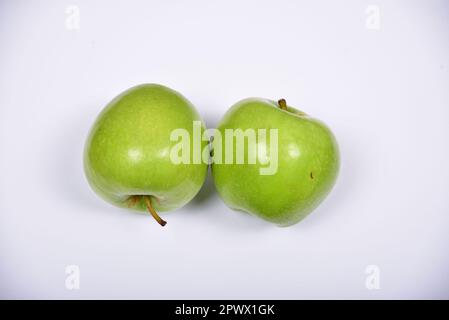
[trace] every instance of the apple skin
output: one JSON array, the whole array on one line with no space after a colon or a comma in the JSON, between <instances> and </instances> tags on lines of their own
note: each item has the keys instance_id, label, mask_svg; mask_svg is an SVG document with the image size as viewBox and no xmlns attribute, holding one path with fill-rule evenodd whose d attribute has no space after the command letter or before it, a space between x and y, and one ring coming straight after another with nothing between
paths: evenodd
<instances>
[{"instance_id":1,"label":"apple skin","mask_svg":"<svg viewBox=\"0 0 449 320\"><path fill-rule=\"evenodd\" d=\"M253 164L238 164L212 163L212 173L216 188L221 197L230 208L247 212L280 226L290 226L300 221L319 205L331 190L336 180L339 169L339 152L336 140L329 128L321 122L292 107L287 106L287 110L282 110L277 102L270 100L258 98L250 98L241 101L232 106L224 116L217 128L224 137L224 129L278 129L278 171L272 175L260 175L259 167L267 167L259 163ZM269 135L267 131L266 150L270 150ZM222 138L222 148L223 160L225 153L224 138ZM217 147L217 139L211 144L214 151ZM245 141L245 153L248 145ZM236 149L234 141L234 156Z\"/></svg>"},{"instance_id":2,"label":"apple skin","mask_svg":"<svg viewBox=\"0 0 449 320\"><path fill-rule=\"evenodd\" d=\"M152 207L158 211L169 211L183 206L195 196L203 184L207 173L208 164L173 164L170 158L170 149L176 142L170 140L170 134L174 129L185 128L193 138L193 120L202 121L202 133L205 129L204 123L192 104L178 92L158 84L144 84L129 89L118 96L109 103L98 116L88 136L84 153L84 170L89 184L96 193L105 200L119 207L131 207L139 211L147 211L145 201L141 198L133 203L133 196L149 195ZM208 142L202 142L203 149ZM190 142L192 156L193 146Z\"/></svg>"}]
</instances>

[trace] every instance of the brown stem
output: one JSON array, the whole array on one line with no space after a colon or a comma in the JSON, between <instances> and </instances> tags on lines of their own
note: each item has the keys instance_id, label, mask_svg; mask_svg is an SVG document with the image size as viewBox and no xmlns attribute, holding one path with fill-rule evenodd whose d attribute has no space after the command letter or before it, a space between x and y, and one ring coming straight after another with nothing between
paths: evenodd
<instances>
[{"instance_id":1,"label":"brown stem","mask_svg":"<svg viewBox=\"0 0 449 320\"><path fill-rule=\"evenodd\" d=\"M278 104L281 109L287 111L287 104L285 99L280 99L279 101L278 99Z\"/></svg>"},{"instance_id":2,"label":"brown stem","mask_svg":"<svg viewBox=\"0 0 449 320\"><path fill-rule=\"evenodd\" d=\"M149 196L143 196L143 198L147 207L148 210L153 217L161 226L165 226L166 225L166 221L163 220L157 213L152 206L151 203Z\"/></svg>"}]
</instances>

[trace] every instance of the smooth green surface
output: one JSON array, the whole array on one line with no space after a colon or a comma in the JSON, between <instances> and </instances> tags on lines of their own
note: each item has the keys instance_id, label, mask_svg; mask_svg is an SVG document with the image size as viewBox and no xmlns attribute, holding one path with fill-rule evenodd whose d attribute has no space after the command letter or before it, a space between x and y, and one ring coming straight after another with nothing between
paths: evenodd
<instances>
[{"instance_id":1,"label":"smooth green surface","mask_svg":"<svg viewBox=\"0 0 449 320\"><path fill-rule=\"evenodd\" d=\"M117 206L128 207L127 199L133 195L150 195L153 207L158 211L167 211L181 207L191 200L201 188L207 173L207 164L173 164L170 158L170 149L176 142L170 141L170 134L174 129L185 128L193 139L192 124L194 120L202 120L191 103L179 93L164 86L153 84L145 84L131 88L120 95L108 104L98 117L90 133L85 146L84 161L85 174L92 188L104 199ZM138 202L134 208L138 210L146 210L143 200ZM208 142L202 142L202 148L206 146ZM203 123L202 131L206 130ZM190 143L191 149L194 144Z\"/></svg>"},{"instance_id":2,"label":"smooth green surface","mask_svg":"<svg viewBox=\"0 0 449 320\"><path fill-rule=\"evenodd\" d=\"M274 128L278 129L278 169L275 175L260 175L261 163L251 164L213 164L212 169L215 185L220 195L227 205L233 209L246 211L281 226L288 226L298 222L319 205L330 191L336 180L339 167L339 155L337 143L331 131L321 122L308 116L294 108L288 107L288 111L281 110L276 102L269 100L253 98L238 102L227 112L219 124L218 129L224 137L224 129L267 129ZM222 141L223 154L225 154L224 139ZM214 150L218 147L215 139L213 146ZM270 150L269 140L265 149Z\"/></svg>"}]
</instances>

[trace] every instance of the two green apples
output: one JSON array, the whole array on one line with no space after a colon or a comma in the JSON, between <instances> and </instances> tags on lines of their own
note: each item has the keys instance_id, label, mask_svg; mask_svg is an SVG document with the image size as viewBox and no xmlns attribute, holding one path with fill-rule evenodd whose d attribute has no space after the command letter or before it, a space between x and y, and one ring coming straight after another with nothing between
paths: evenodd
<instances>
[{"instance_id":1,"label":"two green apples","mask_svg":"<svg viewBox=\"0 0 449 320\"><path fill-rule=\"evenodd\" d=\"M179 208L188 203L198 192L204 183L210 162L216 189L225 203L232 209L248 212L281 226L288 226L297 223L320 204L333 187L337 177L339 166L339 153L336 141L331 131L321 122L287 105L285 100L274 101L256 98L243 100L232 106L212 133L205 126L194 106L178 92L158 84L143 84L125 91L110 102L98 116L87 138L84 155L84 170L90 186L103 199L117 206L142 211L147 211L162 225L167 224L158 213Z\"/></svg>"}]
</instances>

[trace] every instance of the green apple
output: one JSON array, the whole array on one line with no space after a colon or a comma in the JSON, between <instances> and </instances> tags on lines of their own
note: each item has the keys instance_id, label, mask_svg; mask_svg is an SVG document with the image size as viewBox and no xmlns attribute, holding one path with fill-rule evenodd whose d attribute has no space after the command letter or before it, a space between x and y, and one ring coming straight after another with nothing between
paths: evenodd
<instances>
[{"instance_id":1,"label":"green apple","mask_svg":"<svg viewBox=\"0 0 449 320\"><path fill-rule=\"evenodd\" d=\"M304 113L287 105L283 98L277 102L259 98L250 98L238 102L229 109L219 124L212 145L213 149L212 172L216 188L221 197L228 206L234 209L249 212L261 218L281 226L293 225L301 220L320 204L332 188L337 178L339 167L339 153L336 140L328 127L318 120L308 116ZM241 146L237 140L236 131L247 133L244 138L246 156L245 161L238 163L236 159ZM251 132L257 133L255 146L250 147L249 138ZM250 163L249 158L255 154L258 156L257 161ZM265 136L257 134L263 130L270 131ZM226 131L230 132L231 142L226 137ZM266 169L270 164L271 170ZM216 139L217 133L220 139Z\"/></svg>"},{"instance_id":2,"label":"green apple","mask_svg":"<svg viewBox=\"0 0 449 320\"><path fill-rule=\"evenodd\" d=\"M158 84L143 84L125 91L110 102L99 115L90 132L85 146L84 159L84 168L87 179L93 190L105 200L117 206L143 211L148 210L161 225L165 225L165 221L160 218L156 211L169 211L183 206L195 196L203 184L207 173L207 163L174 163L170 155L171 148L177 143L171 139L172 130L183 129L193 137L193 121L200 122L201 133L205 131L204 123L192 104L178 92ZM207 141L201 141L201 147L207 147ZM189 148L193 148L192 142Z\"/></svg>"}]
</instances>

